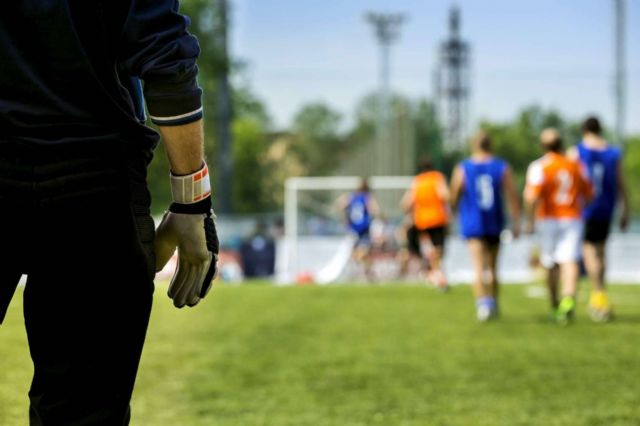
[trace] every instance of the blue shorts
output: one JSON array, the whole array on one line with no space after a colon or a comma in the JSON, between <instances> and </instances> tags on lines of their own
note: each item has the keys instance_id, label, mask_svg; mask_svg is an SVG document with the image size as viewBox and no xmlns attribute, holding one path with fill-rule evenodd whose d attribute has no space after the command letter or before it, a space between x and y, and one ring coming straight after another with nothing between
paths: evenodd
<instances>
[{"instance_id":1,"label":"blue shorts","mask_svg":"<svg viewBox=\"0 0 640 426\"><path fill-rule=\"evenodd\" d=\"M372 244L371 236L370 235L368 231L367 232L359 233L354 233L356 237L356 241L354 245L354 248L371 248Z\"/></svg>"}]
</instances>

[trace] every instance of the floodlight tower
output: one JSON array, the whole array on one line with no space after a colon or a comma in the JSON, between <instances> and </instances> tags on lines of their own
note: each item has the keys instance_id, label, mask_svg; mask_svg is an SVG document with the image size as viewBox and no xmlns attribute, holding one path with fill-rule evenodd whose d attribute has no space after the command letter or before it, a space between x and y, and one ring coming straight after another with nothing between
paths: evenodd
<instances>
[{"instance_id":1,"label":"floodlight tower","mask_svg":"<svg viewBox=\"0 0 640 426\"><path fill-rule=\"evenodd\" d=\"M370 23L374 29L374 33L380 49L380 83L378 98L378 116L377 131L374 152L374 169L371 174L387 174L389 164L385 160L389 158L389 152L393 149L390 138L391 134L390 99L390 47L399 37L399 32L400 26L405 20L405 16L401 14L381 13L368 12L365 16L366 21Z\"/></svg>"},{"instance_id":2,"label":"floodlight tower","mask_svg":"<svg viewBox=\"0 0 640 426\"><path fill-rule=\"evenodd\" d=\"M445 141L445 148L450 150L462 148L468 122L468 100L470 92L470 45L460 38L460 12L456 6L450 9L449 20L449 38L440 44L439 61L435 76L435 82L441 119L444 127Z\"/></svg>"},{"instance_id":3,"label":"floodlight tower","mask_svg":"<svg viewBox=\"0 0 640 426\"><path fill-rule=\"evenodd\" d=\"M615 25L614 29L615 37L615 68L614 87L615 109L615 135L616 143L620 144L624 144L625 130L626 102L626 75L625 52L625 0L614 0Z\"/></svg>"}]
</instances>

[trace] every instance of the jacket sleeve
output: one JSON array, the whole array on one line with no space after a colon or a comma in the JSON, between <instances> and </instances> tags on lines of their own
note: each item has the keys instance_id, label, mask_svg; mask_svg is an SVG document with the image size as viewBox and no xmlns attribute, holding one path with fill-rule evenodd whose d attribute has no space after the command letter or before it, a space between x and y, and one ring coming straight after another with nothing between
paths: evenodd
<instances>
[{"instance_id":1,"label":"jacket sleeve","mask_svg":"<svg viewBox=\"0 0 640 426\"><path fill-rule=\"evenodd\" d=\"M157 125L182 125L202 119L202 92L197 82L198 69L196 63L200 50L197 39L186 31L190 23L189 19L178 12L178 0L131 0L131 6L123 29L120 52L122 56L119 61L124 70L131 75L140 78L144 83L144 95L150 119Z\"/></svg>"}]
</instances>

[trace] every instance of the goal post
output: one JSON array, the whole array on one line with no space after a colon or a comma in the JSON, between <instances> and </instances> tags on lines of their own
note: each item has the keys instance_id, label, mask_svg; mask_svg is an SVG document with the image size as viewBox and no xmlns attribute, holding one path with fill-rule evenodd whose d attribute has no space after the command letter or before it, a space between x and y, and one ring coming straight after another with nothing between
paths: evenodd
<instances>
[{"instance_id":1,"label":"goal post","mask_svg":"<svg viewBox=\"0 0 640 426\"><path fill-rule=\"evenodd\" d=\"M301 202L300 198L301 192L314 192L319 191L338 192L355 191L359 186L363 177L351 176L332 176L330 177L292 177L286 180L285 185L284 210L285 240L279 256L283 256L279 263L278 282L282 284L293 283L299 273L304 272L304 267L300 261L300 206ZM379 200L383 211L398 210L401 194L410 187L413 176L373 176L367 178L370 189ZM381 196L382 192L388 190L396 190L390 197ZM336 245L336 253L341 251ZM327 264L333 261L328 259Z\"/></svg>"}]
</instances>

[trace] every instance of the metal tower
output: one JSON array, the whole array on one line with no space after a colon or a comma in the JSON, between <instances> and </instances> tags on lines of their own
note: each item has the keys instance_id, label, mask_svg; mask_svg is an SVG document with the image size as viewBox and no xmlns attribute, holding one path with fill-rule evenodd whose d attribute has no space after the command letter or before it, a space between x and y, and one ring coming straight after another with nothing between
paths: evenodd
<instances>
[{"instance_id":1,"label":"metal tower","mask_svg":"<svg viewBox=\"0 0 640 426\"><path fill-rule=\"evenodd\" d=\"M449 20L449 38L441 43L439 49L439 61L435 74L435 84L438 101L439 115L443 126L445 143L444 147L448 150L459 149L463 147L467 131L468 119L468 102L470 91L470 45L460 38L460 12L456 6L450 9Z\"/></svg>"},{"instance_id":2,"label":"metal tower","mask_svg":"<svg viewBox=\"0 0 640 426\"><path fill-rule=\"evenodd\" d=\"M379 46L380 52L380 76L378 102L378 115L377 132L374 150L373 151L374 159L373 157L374 166L371 174L387 175L389 154L394 149L391 142L390 89L390 47L393 42L398 41L400 25L405 21L405 17L401 14L392 14L374 13L370 12L365 15L366 21L373 25L375 36Z\"/></svg>"},{"instance_id":3,"label":"metal tower","mask_svg":"<svg viewBox=\"0 0 640 426\"><path fill-rule=\"evenodd\" d=\"M620 145L624 144L625 132L626 102L626 74L625 51L625 0L614 0L615 25L614 29L615 37L615 68L614 87L615 109L615 142Z\"/></svg>"}]
</instances>

